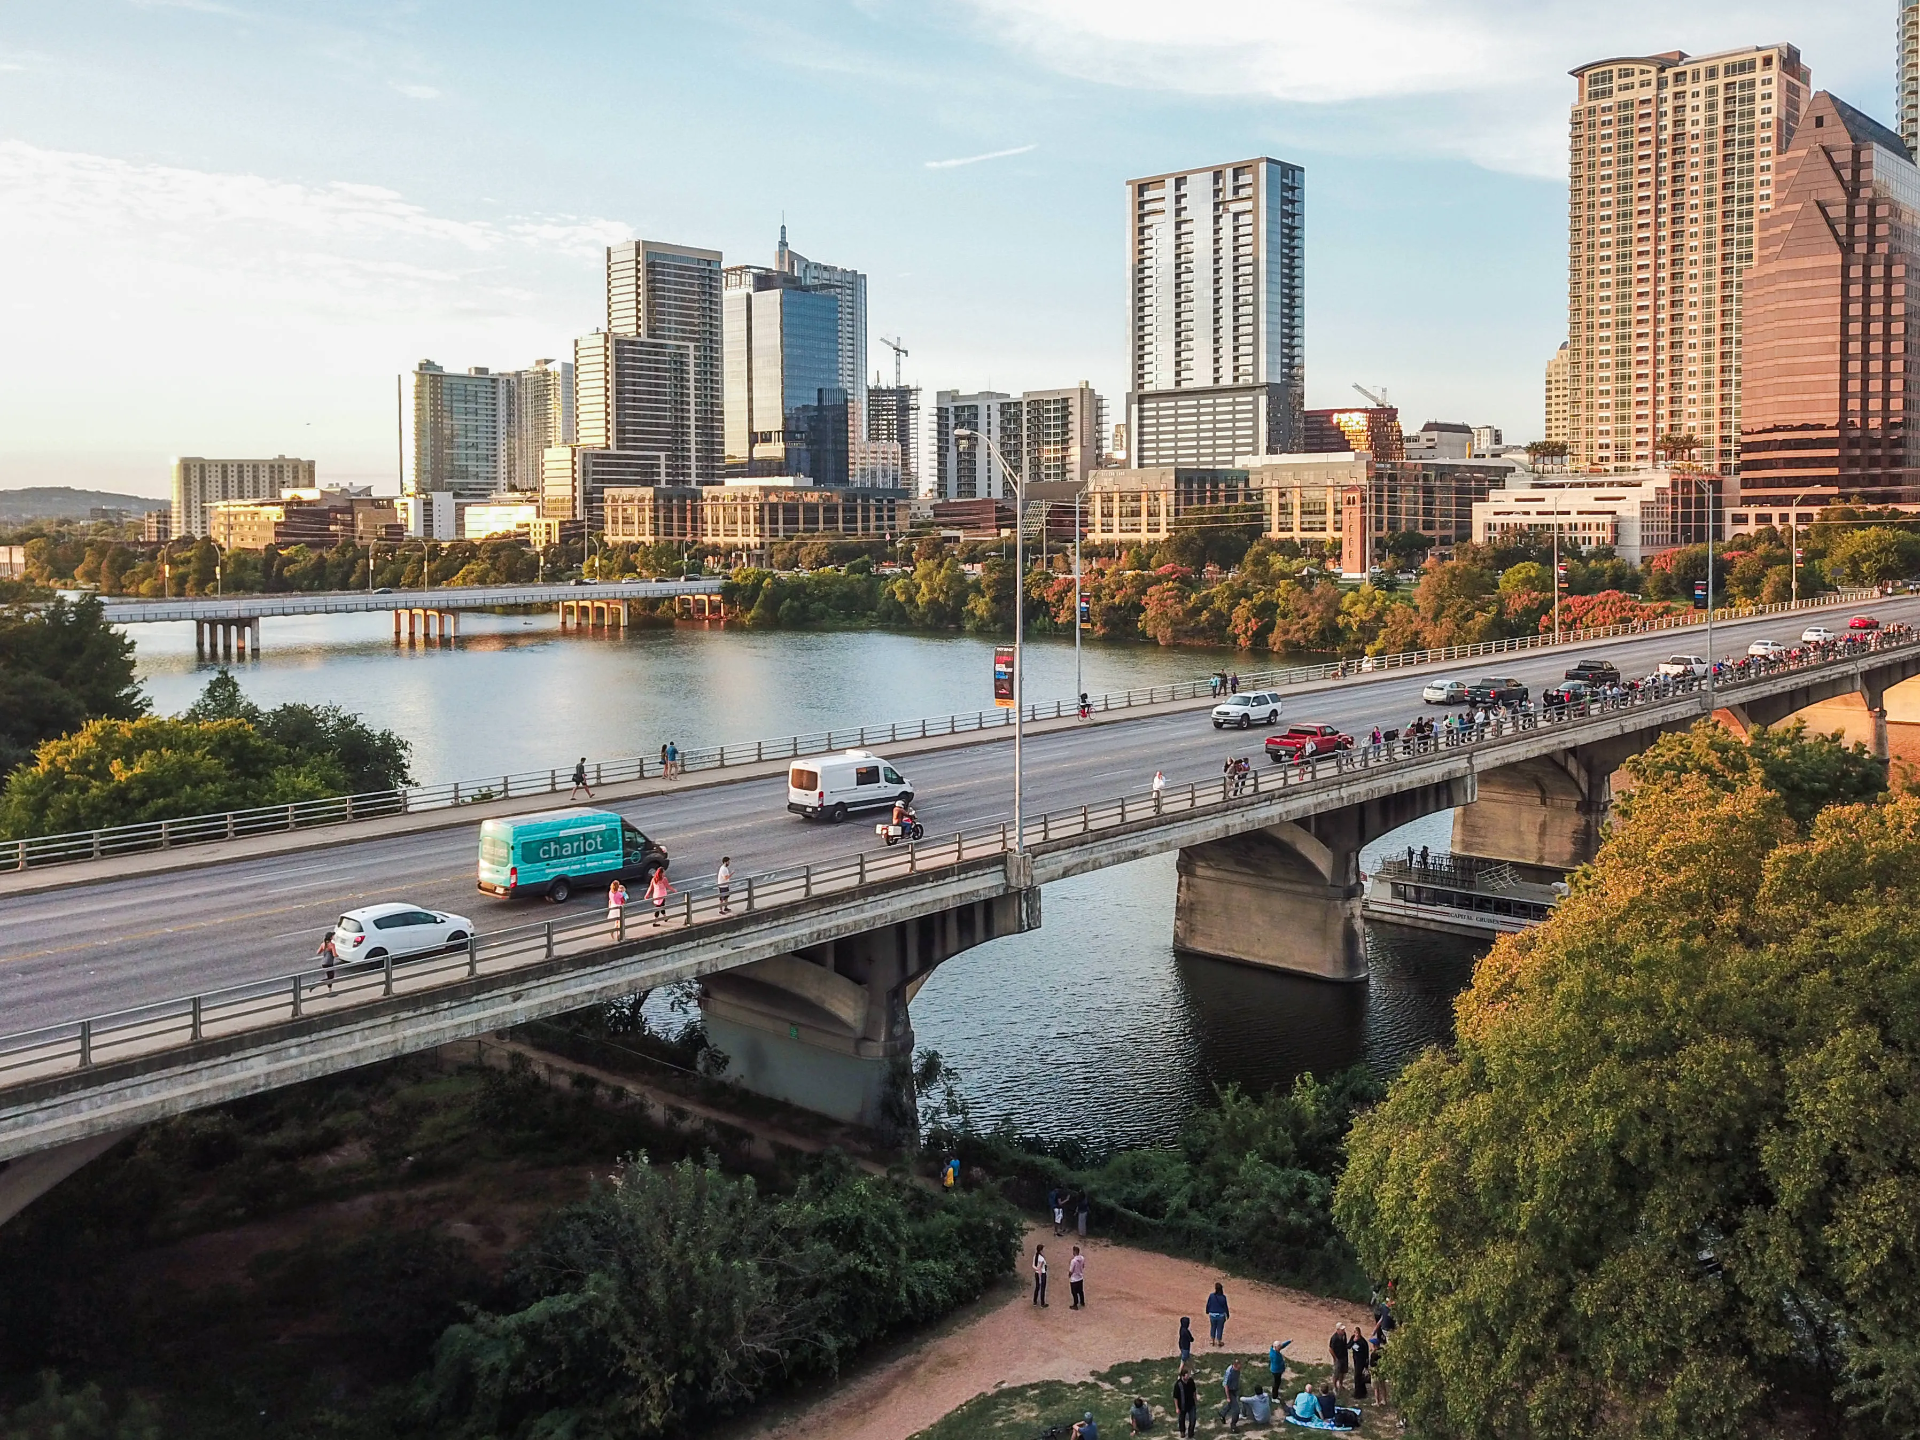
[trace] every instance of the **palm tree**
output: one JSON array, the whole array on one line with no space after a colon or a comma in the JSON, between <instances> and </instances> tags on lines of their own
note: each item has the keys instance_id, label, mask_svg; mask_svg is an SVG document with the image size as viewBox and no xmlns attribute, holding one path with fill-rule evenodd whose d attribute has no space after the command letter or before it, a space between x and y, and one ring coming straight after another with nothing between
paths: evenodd
<instances>
[{"instance_id":1,"label":"palm tree","mask_svg":"<svg viewBox=\"0 0 1920 1440\"><path fill-rule=\"evenodd\" d=\"M1677 457L1684 465L1690 463L1701 442L1695 434L1670 431L1656 438L1654 445L1655 453L1663 455L1671 466Z\"/></svg>"},{"instance_id":2,"label":"palm tree","mask_svg":"<svg viewBox=\"0 0 1920 1440\"><path fill-rule=\"evenodd\" d=\"M1564 441L1541 440L1529 443L1525 448L1530 460L1538 469L1542 460L1560 462L1550 468L1562 468L1570 449Z\"/></svg>"}]
</instances>

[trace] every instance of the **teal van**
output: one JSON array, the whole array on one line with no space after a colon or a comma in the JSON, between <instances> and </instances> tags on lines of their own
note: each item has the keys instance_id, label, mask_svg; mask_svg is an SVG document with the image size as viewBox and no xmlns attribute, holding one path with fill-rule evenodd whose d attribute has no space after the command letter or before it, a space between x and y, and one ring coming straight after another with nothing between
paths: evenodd
<instances>
[{"instance_id":1,"label":"teal van","mask_svg":"<svg viewBox=\"0 0 1920 1440\"><path fill-rule=\"evenodd\" d=\"M556 903L564 902L577 887L610 884L615 878L645 884L655 870L668 867L668 851L615 813L585 808L573 808L482 821L479 840L478 889L507 899L537 893Z\"/></svg>"}]
</instances>

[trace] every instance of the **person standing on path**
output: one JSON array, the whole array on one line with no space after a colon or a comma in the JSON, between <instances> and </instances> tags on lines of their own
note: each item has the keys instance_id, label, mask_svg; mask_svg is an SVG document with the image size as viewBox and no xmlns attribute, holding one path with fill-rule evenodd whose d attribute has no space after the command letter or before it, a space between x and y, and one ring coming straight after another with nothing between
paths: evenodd
<instances>
[{"instance_id":1,"label":"person standing on path","mask_svg":"<svg viewBox=\"0 0 1920 1440\"><path fill-rule=\"evenodd\" d=\"M1088 1192L1082 1191L1078 1197L1077 1214L1077 1225L1078 1233L1082 1239L1086 1239L1088 1232L1088 1223L1090 1211L1090 1198Z\"/></svg>"},{"instance_id":2,"label":"person standing on path","mask_svg":"<svg viewBox=\"0 0 1920 1440\"><path fill-rule=\"evenodd\" d=\"M1329 1350L1332 1361L1331 1383L1336 1396L1345 1382L1349 1364L1350 1344L1344 1324L1338 1324L1329 1340Z\"/></svg>"},{"instance_id":3,"label":"person standing on path","mask_svg":"<svg viewBox=\"0 0 1920 1440\"><path fill-rule=\"evenodd\" d=\"M1183 1370L1192 1366L1194 1339L1189 1317L1183 1316L1180 1321L1178 1339L1178 1344Z\"/></svg>"},{"instance_id":4,"label":"person standing on path","mask_svg":"<svg viewBox=\"0 0 1920 1440\"><path fill-rule=\"evenodd\" d=\"M675 743L669 740L667 747L667 765L669 778L678 778L682 770L680 759L680 754Z\"/></svg>"},{"instance_id":5,"label":"person standing on path","mask_svg":"<svg viewBox=\"0 0 1920 1440\"><path fill-rule=\"evenodd\" d=\"M1360 1327L1357 1323L1353 1329L1349 1349L1353 1380L1353 1397L1356 1403L1368 1398L1371 1361L1371 1349Z\"/></svg>"},{"instance_id":6,"label":"person standing on path","mask_svg":"<svg viewBox=\"0 0 1920 1440\"><path fill-rule=\"evenodd\" d=\"M1229 1421L1229 1430L1237 1432L1241 1415L1240 1393L1242 1386L1240 1369L1237 1360L1230 1360L1223 1377L1223 1389L1225 1397L1221 1412L1221 1419Z\"/></svg>"},{"instance_id":7,"label":"person standing on path","mask_svg":"<svg viewBox=\"0 0 1920 1440\"><path fill-rule=\"evenodd\" d=\"M1390 1400L1387 1378L1377 1367L1388 1341L1384 1322L1376 1323L1371 1339L1371 1347L1373 1363L1373 1382L1376 1402L1382 1405L1389 1404Z\"/></svg>"},{"instance_id":8,"label":"person standing on path","mask_svg":"<svg viewBox=\"0 0 1920 1440\"><path fill-rule=\"evenodd\" d=\"M589 800L595 798L589 785L585 758L583 755L577 762L571 777L572 788L569 795L570 802L583 791Z\"/></svg>"},{"instance_id":9,"label":"person standing on path","mask_svg":"<svg viewBox=\"0 0 1920 1440\"><path fill-rule=\"evenodd\" d=\"M1072 1253L1069 1265L1069 1281L1072 1300L1070 1308L1077 1309L1086 1308L1084 1288L1085 1257L1078 1245L1072 1247Z\"/></svg>"},{"instance_id":10,"label":"person standing on path","mask_svg":"<svg viewBox=\"0 0 1920 1440\"><path fill-rule=\"evenodd\" d=\"M1284 1352L1291 1344L1292 1340L1282 1341L1271 1341L1268 1360L1271 1377L1271 1392L1276 1398L1282 1394L1282 1386L1286 1363Z\"/></svg>"},{"instance_id":11,"label":"person standing on path","mask_svg":"<svg viewBox=\"0 0 1920 1440\"><path fill-rule=\"evenodd\" d=\"M1197 1386L1189 1365L1183 1363L1174 1383L1173 1394L1178 1436L1188 1437L1197 1435Z\"/></svg>"},{"instance_id":12,"label":"person standing on path","mask_svg":"<svg viewBox=\"0 0 1920 1440\"><path fill-rule=\"evenodd\" d=\"M671 778L671 763L669 757L669 746L666 742L660 748L659 758L663 778Z\"/></svg>"},{"instance_id":13,"label":"person standing on path","mask_svg":"<svg viewBox=\"0 0 1920 1440\"><path fill-rule=\"evenodd\" d=\"M624 912L628 897L628 893L623 883L617 877L609 884L607 896L607 917L613 938L617 941L624 937Z\"/></svg>"},{"instance_id":14,"label":"person standing on path","mask_svg":"<svg viewBox=\"0 0 1920 1440\"><path fill-rule=\"evenodd\" d=\"M1224 1345L1224 1328L1230 1313L1222 1282L1216 1282L1213 1292L1206 1300L1206 1312L1209 1318L1211 1342L1216 1346Z\"/></svg>"},{"instance_id":15,"label":"person standing on path","mask_svg":"<svg viewBox=\"0 0 1920 1440\"><path fill-rule=\"evenodd\" d=\"M719 913L723 915L731 913L729 904L732 870L729 856L723 856L716 874L716 887L719 903Z\"/></svg>"},{"instance_id":16,"label":"person standing on path","mask_svg":"<svg viewBox=\"0 0 1920 1440\"><path fill-rule=\"evenodd\" d=\"M1047 1307L1046 1290L1048 1269L1043 1245L1036 1245L1032 1266L1034 1280L1033 1303L1042 1307Z\"/></svg>"},{"instance_id":17,"label":"person standing on path","mask_svg":"<svg viewBox=\"0 0 1920 1440\"><path fill-rule=\"evenodd\" d=\"M1162 797L1167 783L1163 772L1157 769L1151 783L1151 789L1154 808L1156 813L1160 812L1162 804Z\"/></svg>"},{"instance_id":18,"label":"person standing on path","mask_svg":"<svg viewBox=\"0 0 1920 1440\"><path fill-rule=\"evenodd\" d=\"M666 903L670 895L674 893L674 888L669 881L664 867L659 867L653 871L649 881L646 893L654 908L654 923L656 927L663 923Z\"/></svg>"},{"instance_id":19,"label":"person standing on path","mask_svg":"<svg viewBox=\"0 0 1920 1440\"><path fill-rule=\"evenodd\" d=\"M1065 1213L1066 1205L1069 1198L1068 1192L1061 1190L1057 1190L1053 1193L1052 1202L1052 1211L1056 1238L1064 1235Z\"/></svg>"}]
</instances>

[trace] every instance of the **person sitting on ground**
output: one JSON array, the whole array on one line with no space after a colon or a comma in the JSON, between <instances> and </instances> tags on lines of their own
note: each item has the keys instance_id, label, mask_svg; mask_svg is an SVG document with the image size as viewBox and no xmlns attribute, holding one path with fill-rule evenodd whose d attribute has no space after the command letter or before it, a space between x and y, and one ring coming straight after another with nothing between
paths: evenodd
<instances>
[{"instance_id":1,"label":"person sitting on ground","mask_svg":"<svg viewBox=\"0 0 1920 1440\"><path fill-rule=\"evenodd\" d=\"M1084 1413L1083 1421L1075 1424L1071 1432L1072 1440L1098 1440L1098 1429L1093 1413L1089 1411Z\"/></svg>"},{"instance_id":2,"label":"person sitting on ground","mask_svg":"<svg viewBox=\"0 0 1920 1440\"><path fill-rule=\"evenodd\" d=\"M1263 1387L1258 1387L1254 1395L1244 1402L1251 1419L1254 1423L1264 1425L1271 1423L1272 1417L1272 1399Z\"/></svg>"},{"instance_id":3,"label":"person sitting on ground","mask_svg":"<svg viewBox=\"0 0 1920 1440\"><path fill-rule=\"evenodd\" d=\"M1295 1418L1310 1423L1317 1421L1320 1417L1318 1398L1313 1388L1309 1385L1295 1397L1292 1407Z\"/></svg>"},{"instance_id":4,"label":"person sitting on ground","mask_svg":"<svg viewBox=\"0 0 1920 1440\"><path fill-rule=\"evenodd\" d=\"M1152 1430L1153 1419L1151 1410L1146 1403L1143 1397L1136 1397L1129 1413L1130 1425L1130 1433L1136 1435L1148 1433Z\"/></svg>"},{"instance_id":5,"label":"person sitting on ground","mask_svg":"<svg viewBox=\"0 0 1920 1440\"><path fill-rule=\"evenodd\" d=\"M1333 1385L1329 1382L1323 1384L1317 1401L1320 1419L1337 1424L1339 1406Z\"/></svg>"}]
</instances>

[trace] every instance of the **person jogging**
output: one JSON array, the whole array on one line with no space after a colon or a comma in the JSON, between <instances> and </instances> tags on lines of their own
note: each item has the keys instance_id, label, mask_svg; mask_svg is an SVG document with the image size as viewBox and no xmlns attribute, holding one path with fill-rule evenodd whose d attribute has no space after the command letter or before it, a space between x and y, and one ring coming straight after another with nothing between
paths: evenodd
<instances>
[{"instance_id":1,"label":"person jogging","mask_svg":"<svg viewBox=\"0 0 1920 1440\"><path fill-rule=\"evenodd\" d=\"M569 801L573 801L583 790L589 800L594 798L593 793L588 784L587 764L584 755L577 762L571 777L572 788L569 795Z\"/></svg>"},{"instance_id":2,"label":"person jogging","mask_svg":"<svg viewBox=\"0 0 1920 1440\"><path fill-rule=\"evenodd\" d=\"M323 982L330 993L333 989L338 956L335 940L335 931L330 928L325 933L315 952L315 958L321 961L323 980L310 987L316 989Z\"/></svg>"}]
</instances>

